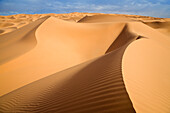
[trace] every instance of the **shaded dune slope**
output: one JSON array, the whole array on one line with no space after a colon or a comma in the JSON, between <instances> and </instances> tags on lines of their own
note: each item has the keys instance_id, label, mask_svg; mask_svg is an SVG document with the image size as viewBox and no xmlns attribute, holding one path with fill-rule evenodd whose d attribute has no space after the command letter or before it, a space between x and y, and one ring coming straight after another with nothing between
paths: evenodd
<instances>
[{"instance_id":1,"label":"shaded dune slope","mask_svg":"<svg viewBox=\"0 0 170 113\"><path fill-rule=\"evenodd\" d=\"M126 24L119 35L116 39L108 49L106 52L107 53L119 48L123 46L128 44L134 40L139 38L141 36L137 36L139 35L133 33L132 31L131 33L128 27L128 24Z\"/></svg>"}]
</instances>

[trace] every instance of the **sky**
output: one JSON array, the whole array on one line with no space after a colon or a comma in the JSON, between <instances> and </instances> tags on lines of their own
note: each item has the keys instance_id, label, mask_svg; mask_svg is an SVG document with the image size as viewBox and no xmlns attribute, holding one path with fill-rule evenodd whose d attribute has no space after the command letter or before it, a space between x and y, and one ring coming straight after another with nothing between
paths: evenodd
<instances>
[{"instance_id":1,"label":"sky","mask_svg":"<svg viewBox=\"0 0 170 113\"><path fill-rule=\"evenodd\" d=\"M80 12L99 13L103 13L122 14L130 14L147 16L158 17L166 18L170 18L170 0L0 0L0 15L4 15L21 14L35 14L54 13L63 13Z\"/></svg>"}]
</instances>

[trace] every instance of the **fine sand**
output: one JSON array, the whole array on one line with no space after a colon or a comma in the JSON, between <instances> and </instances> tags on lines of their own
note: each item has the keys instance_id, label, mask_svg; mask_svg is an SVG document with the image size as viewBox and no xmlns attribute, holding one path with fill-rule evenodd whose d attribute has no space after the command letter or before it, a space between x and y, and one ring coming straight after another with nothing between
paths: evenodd
<instances>
[{"instance_id":1,"label":"fine sand","mask_svg":"<svg viewBox=\"0 0 170 113\"><path fill-rule=\"evenodd\" d=\"M170 63L170 19L166 18L158 18L134 15L103 14L91 13L76 13L65 14L38 14L32 15L24 14L5 16L0 16L0 112L5 113L16 113L21 112L34 113L40 112L51 113L136 113L170 113Z\"/></svg>"}]
</instances>

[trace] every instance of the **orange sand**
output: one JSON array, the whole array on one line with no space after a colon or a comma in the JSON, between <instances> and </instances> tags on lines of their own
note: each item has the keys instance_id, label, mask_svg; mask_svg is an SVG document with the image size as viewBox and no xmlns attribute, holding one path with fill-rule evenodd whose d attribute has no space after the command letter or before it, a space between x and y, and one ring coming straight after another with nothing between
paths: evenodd
<instances>
[{"instance_id":1,"label":"orange sand","mask_svg":"<svg viewBox=\"0 0 170 113\"><path fill-rule=\"evenodd\" d=\"M93 13L71 13L69 14L41 14L31 15L23 14L7 16L0 16L0 112L33 112L80 113L166 113L170 113L170 63L170 19L149 17L134 15L101 14Z\"/></svg>"}]
</instances>

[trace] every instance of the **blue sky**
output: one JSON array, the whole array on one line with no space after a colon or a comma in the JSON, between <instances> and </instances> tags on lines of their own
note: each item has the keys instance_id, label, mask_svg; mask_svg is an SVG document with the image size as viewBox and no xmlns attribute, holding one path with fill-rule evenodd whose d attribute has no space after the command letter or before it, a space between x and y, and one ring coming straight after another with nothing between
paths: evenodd
<instances>
[{"instance_id":1,"label":"blue sky","mask_svg":"<svg viewBox=\"0 0 170 113\"><path fill-rule=\"evenodd\" d=\"M0 15L7 15L24 13L25 14L34 14L53 13L61 13L80 12L88 12L103 13L107 13L126 14L132 14L149 16L158 17L165 17L163 18L169 17L170 19L170 0L0 0Z\"/></svg>"}]
</instances>

